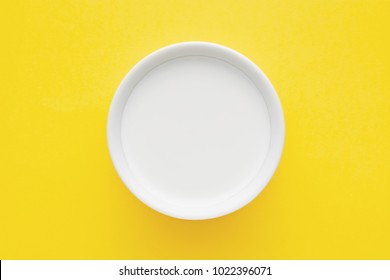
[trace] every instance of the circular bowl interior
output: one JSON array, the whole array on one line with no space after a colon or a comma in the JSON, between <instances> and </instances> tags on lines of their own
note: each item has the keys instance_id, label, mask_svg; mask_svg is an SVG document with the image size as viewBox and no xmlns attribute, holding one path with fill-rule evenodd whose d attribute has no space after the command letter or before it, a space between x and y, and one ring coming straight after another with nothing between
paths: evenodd
<instances>
[{"instance_id":1,"label":"circular bowl interior","mask_svg":"<svg viewBox=\"0 0 390 280\"><path fill-rule=\"evenodd\" d=\"M109 151L115 167L123 182L135 196L147 205L160 212L173 217L185 219L209 219L228 214L246 205L258 195L268 183L275 171L280 160L283 148L285 131L282 108L275 90L263 72L250 60L236 51L220 45L204 42L187 42L173 45L160 49L141 60L125 77L117 90L110 107L107 131Z\"/></svg>"}]
</instances>

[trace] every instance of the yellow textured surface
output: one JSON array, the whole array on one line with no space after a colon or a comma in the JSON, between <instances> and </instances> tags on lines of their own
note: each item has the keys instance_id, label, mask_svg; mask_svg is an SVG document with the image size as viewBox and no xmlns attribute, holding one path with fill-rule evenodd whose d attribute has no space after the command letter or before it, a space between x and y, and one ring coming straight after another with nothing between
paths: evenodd
<instances>
[{"instance_id":1,"label":"yellow textured surface","mask_svg":"<svg viewBox=\"0 0 390 280\"><path fill-rule=\"evenodd\" d=\"M0 147L0 259L182 259L227 259L390 259L390 63L390 1L157 1L3 1L0 5L0 72L1 76ZM162 215L146 207L131 194L117 176L109 157L106 142L106 122L109 105L119 83L132 66L150 52L169 44L190 40L210 41L228 46L244 54L260 66L274 84L284 108L286 124L286 145L281 163L271 182L259 197L240 211L218 219L203 221L183 221Z\"/></svg>"}]
</instances>

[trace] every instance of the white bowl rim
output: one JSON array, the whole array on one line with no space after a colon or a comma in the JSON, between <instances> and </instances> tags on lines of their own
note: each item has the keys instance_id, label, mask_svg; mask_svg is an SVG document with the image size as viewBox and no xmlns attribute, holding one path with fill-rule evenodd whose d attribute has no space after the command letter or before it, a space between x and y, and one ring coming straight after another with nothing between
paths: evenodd
<instances>
[{"instance_id":1,"label":"white bowl rim","mask_svg":"<svg viewBox=\"0 0 390 280\"><path fill-rule=\"evenodd\" d=\"M107 137L109 152L115 168L120 177L129 190L140 200L145 204L157 211L169 216L182 219L195 220L211 219L229 214L243 207L256 198L269 182L277 168L281 158L285 139L285 127L283 111L279 98L271 83L259 67L246 57L234 50L218 44L207 42L194 41L178 43L161 48L142 59L129 71L119 86L114 96L109 110L107 128ZM160 64L175 58L192 55L208 56L220 59L231 64L246 74L256 86L263 96L267 107L270 120L271 138L267 155L260 170L248 185L235 195L224 201L213 206L196 208L173 205L161 200L137 185L125 158L121 141L121 126L122 114L128 98L132 90L136 85L147 73Z\"/></svg>"}]
</instances>

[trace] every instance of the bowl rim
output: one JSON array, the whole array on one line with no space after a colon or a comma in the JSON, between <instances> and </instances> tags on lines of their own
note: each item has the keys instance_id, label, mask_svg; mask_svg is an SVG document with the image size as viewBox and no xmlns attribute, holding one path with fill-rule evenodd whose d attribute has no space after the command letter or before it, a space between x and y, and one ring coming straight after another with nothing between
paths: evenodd
<instances>
[{"instance_id":1,"label":"bowl rim","mask_svg":"<svg viewBox=\"0 0 390 280\"><path fill-rule=\"evenodd\" d=\"M234 50L218 44L207 42L194 41L178 43L161 48L150 54L137 63L127 74L122 81L116 91L109 109L107 125L107 140L110 157L118 174L128 189L140 200L151 208L166 215L177 218L191 220L199 220L215 218L229 214L243 207L256 198L269 182L276 170L281 158L285 139L285 125L282 107L277 93L269 80L259 67L245 56ZM181 57L195 55L216 58L229 63L240 70L254 83L264 99L269 114L271 135L269 147L266 157L260 169L251 181L244 188L228 199L217 204L205 207L191 207L174 205L155 196L138 185L127 163L121 141L121 125L122 115L129 96L139 81L155 67L169 60Z\"/></svg>"}]
</instances>

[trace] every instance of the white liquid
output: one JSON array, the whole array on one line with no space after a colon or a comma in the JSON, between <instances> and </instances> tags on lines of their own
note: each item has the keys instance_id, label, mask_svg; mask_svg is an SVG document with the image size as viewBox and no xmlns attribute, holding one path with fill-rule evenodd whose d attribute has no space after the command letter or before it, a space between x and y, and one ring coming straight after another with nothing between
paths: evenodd
<instances>
[{"instance_id":1,"label":"white liquid","mask_svg":"<svg viewBox=\"0 0 390 280\"><path fill-rule=\"evenodd\" d=\"M224 200L238 192L254 177L261 167L268 149L270 136L270 122L266 106L261 94L249 78L238 69L227 63L217 59L198 56L192 56L172 60L160 65L148 73L136 86L130 96L123 114L122 127L122 145L130 168L140 187L146 188L151 192L168 201L177 205L210 205Z\"/></svg>"}]
</instances>

